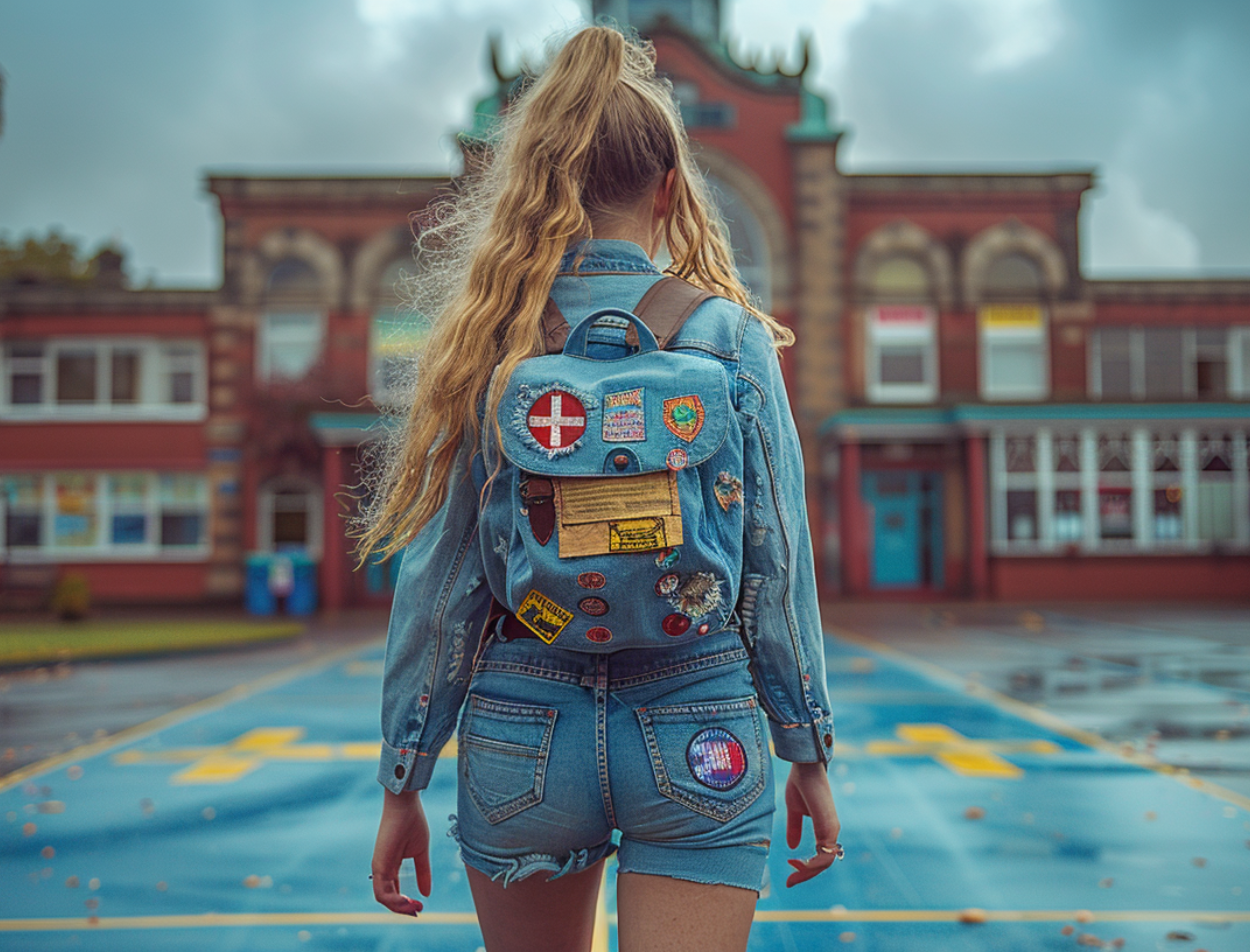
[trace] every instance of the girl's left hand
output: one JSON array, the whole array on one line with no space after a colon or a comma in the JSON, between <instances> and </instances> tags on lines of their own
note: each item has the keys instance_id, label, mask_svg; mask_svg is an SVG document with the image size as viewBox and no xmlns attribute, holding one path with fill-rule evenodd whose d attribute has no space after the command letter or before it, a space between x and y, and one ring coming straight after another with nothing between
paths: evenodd
<instances>
[{"instance_id":1,"label":"girl's left hand","mask_svg":"<svg viewBox=\"0 0 1250 952\"><path fill-rule=\"evenodd\" d=\"M404 859L413 858L418 888L423 896L430 896L432 875L429 860L429 830L418 791L408 791L398 794L384 789L384 804L372 861L372 880L375 899L394 913L415 917L423 908L423 904L418 900L405 896L399 889L399 872Z\"/></svg>"},{"instance_id":2,"label":"girl's left hand","mask_svg":"<svg viewBox=\"0 0 1250 952\"><path fill-rule=\"evenodd\" d=\"M840 830L840 824L830 788L825 764L817 763L793 763L786 786L785 797L787 812L787 846L795 850L801 842L804 816L811 817L817 848L817 854L808 860L789 859L789 864L796 870L788 878L785 885L789 888L812 878L829 868L843 853L837 841Z\"/></svg>"}]
</instances>

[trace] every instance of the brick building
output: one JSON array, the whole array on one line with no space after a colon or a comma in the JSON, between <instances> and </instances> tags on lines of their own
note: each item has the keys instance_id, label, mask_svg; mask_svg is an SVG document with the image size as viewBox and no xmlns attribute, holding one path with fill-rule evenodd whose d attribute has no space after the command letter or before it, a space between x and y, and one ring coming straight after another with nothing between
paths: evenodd
<instances>
[{"instance_id":1,"label":"brick building","mask_svg":"<svg viewBox=\"0 0 1250 952\"><path fill-rule=\"evenodd\" d=\"M1245 597L1250 585L1250 280L1093 281L1080 274L1079 211L1092 171L1026 174L847 174L839 165L840 130L831 123L825 99L807 86L805 48L792 68L738 63L721 38L718 0L595 0L594 12L639 25L651 37L729 223L741 270L765 307L795 330L801 343L784 357L807 463L820 580L826 596L1127 597ZM0 562L50 563L84 572L100 601L240 601L247 553L295 548L316 560L321 602L328 609L389 599L389 566L353 573L340 517L359 449L387 396L388 363L421 333L397 307L394 278L411 263L409 218L450 182L445 178L209 177L207 186L220 205L224 245L221 287L212 291L128 290L114 280L73 288L10 283L0 286ZM495 88L478 106L465 148L487 133L514 80L495 62Z\"/></svg>"}]
</instances>

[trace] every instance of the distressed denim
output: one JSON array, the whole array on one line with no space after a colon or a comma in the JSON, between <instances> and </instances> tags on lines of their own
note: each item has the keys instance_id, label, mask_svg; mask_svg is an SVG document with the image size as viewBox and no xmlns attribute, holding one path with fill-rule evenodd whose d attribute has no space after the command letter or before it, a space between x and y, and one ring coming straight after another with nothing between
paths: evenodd
<instances>
[{"instance_id":1,"label":"distressed denim","mask_svg":"<svg viewBox=\"0 0 1250 952\"><path fill-rule=\"evenodd\" d=\"M719 363L730 377L736 428L742 444L742 537L720 542L742 571L728 579L727 602L736 607L724 630L735 631L749 654L750 669L776 754L786 761L827 763L835 741L825 678L824 656L800 446L775 349L767 329L740 306L720 297L701 304L668 346ZM486 477L479 453L466 444L458 459L443 508L402 553L388 632L382 695L383 747L378 779L393 791L427 786L439 752L452 734L468 692L473 656L492 600L488 576L498 578L509 546L479 531L479 491ZM550 293L571 325L604 306L632 308L660 274L637 244L599 239L588 243L576 274L569 254ZM613 649L630 650L630 632L615 632Z\"/></svg>"},{"instance_id":2,"label":"distressed denim","mask_svg":"<svg viewBox=\"0 0 1250 952\"><path fill-rule=\"evenodd\" d=\"M587 868L618 849L612 833L619 829L619 870L760 890L775 806L771 758L745 651L735 632L721 632L692 643L655 650L627 650L595 656L527 640L489 643L470 685L458 732L458 812L451 828L466 863L505 885L543 870L555 877Z\"/></svg>"}]
</instances>

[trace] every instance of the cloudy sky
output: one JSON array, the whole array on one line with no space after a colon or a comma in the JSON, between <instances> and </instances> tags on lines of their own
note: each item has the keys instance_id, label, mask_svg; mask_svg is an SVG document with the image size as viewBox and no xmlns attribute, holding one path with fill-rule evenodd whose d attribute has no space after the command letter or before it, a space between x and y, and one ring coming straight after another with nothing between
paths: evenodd
<instances>
[{"instance_id":1,"label":"cloudy sky","mask_svg":"<svg viewBox=\"0 0 1250 952\"><path fill-rule=\"evenodd\" d=\"M508 59L540 57L545 37L583 21L587 0L0 0L0 67L5 72L4 127L0 139L0 234L10 239L56 226L88 249L113 238L127 250L133 279L165 285L211 286L219 273L217 216L201 185L204 173L446 173L455 159L450 133L466 124L474 100L489 90L484 38L498 30ZM1097 169L1099 185L1087 200L1083 235L1086 269L1091 276L1250 274L1250 1L1224 0L723 0L725 27L744 50L794 50L800 30L814 33L819 60L808 82L832 96L835 122L849 131L842 164L847 171Z\"/></svg>"}]
</instances>

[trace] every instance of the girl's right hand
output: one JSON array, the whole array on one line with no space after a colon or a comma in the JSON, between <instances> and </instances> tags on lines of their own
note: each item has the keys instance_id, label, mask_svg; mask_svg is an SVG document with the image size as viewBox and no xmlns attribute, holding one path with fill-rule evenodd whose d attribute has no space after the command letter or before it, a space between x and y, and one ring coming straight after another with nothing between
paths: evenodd
<instances>
[{"instance_id":1,"label":"girl's right hand","mask_svg":"<svg viewBox=\"0 0 1250 952\"><path fill-rule=\"evenodd\" d=\"M429 829L417 791L407 791L397 794L384 789L384 804L372 860L372 881L375 900L397 914L416 916L423 908L421 901L402 895L399 886L399 872L404 859L413 858L418 888L423 896L429 897L431 889L431 871L429 861Z\"/></svg>"}]
</instances>

